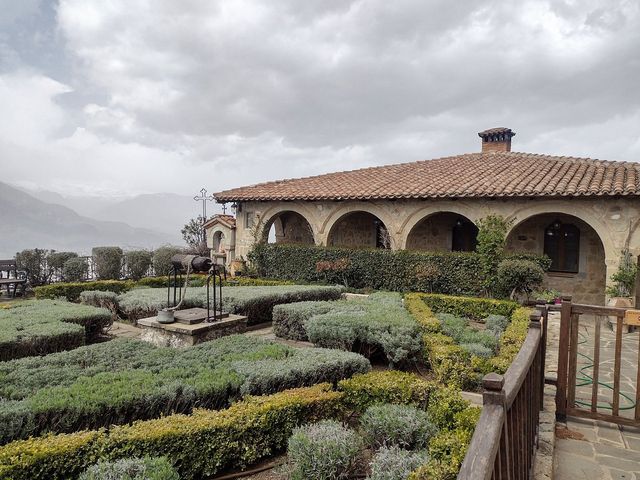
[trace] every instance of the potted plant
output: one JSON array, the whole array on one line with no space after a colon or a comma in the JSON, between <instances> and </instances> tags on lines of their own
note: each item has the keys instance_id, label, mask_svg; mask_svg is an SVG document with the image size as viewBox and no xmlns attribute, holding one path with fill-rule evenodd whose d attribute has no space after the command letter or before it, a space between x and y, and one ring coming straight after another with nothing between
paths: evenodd
<instances>
[{"instance_id":1,"label":"potted plant","mask_svg":"<svg viewBox=\"0 0 640 480\"><path fill-rule=\"evenodd\" d=\"M622 253L618 270L611 277L613 284L607 287L606 292L610 299L607 305L619 307L629 307L633 305L631 296L635 285L638 266L633 260L629 250L625 249Z\"/></svg>"}]
</instances>

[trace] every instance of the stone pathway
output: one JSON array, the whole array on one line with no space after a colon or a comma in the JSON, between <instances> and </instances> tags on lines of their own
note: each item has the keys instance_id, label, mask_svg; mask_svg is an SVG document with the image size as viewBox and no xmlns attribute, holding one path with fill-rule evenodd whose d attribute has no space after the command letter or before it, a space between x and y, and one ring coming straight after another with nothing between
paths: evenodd
<instances>
[{"instance_id":1,"label":"stone pathway","mask_svg":"<svg viewBox=\"0 0 640 480\"><path fill-rule=\"evenodd\" d=\"M557 422L555 430L555 444L553 466L553 478L557 480L640 480L640 428L625 427L606 422L569 417L565 423ZM622 390L631 393L635 387L633 365L637 365L637 351L638 333L633 334L624 334L623 347L623 367ZM549 319L546 372L547 377L556 377L560 317L558 313L553 313ZM601 375L607 380L610 375L613 332L602 323ZM586 356L592 355L593 350L592 320L585 318L581 323L581 344L578 350ZM590 402L590 385L577 388L577 397ZM611 393L607 398L605 388L599 403L606 406L611 400ZM579 356L579 368L588 365L587 357ZM582 372L587 374L591 371L587 368Z\"/></svg>"},{"instance_id":2,"label":"stone pathway","mask_svg":"<svg viewBox=\"0 0 640 480\"><path fill-rule=\"evenodd\" d=\"M130 324L121 322L114 322L111 328L108 333L116 337L127 338L139 338L142 333L141 329Z\"/></svg>"}]
</instances>

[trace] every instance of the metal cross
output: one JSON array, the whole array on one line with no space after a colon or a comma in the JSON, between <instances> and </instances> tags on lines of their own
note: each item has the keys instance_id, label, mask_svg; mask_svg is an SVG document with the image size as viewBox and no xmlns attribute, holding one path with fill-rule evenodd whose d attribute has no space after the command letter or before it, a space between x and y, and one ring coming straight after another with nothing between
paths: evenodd
<instances>
[{"instance_id":1,"label":"metal cross","mask_svg":"<svg viewBox=\"0 0 640 480\"><path fill-rule=\"evenodd\" d=\"M193 197L195 201L202 201L202 212L203 222L206 222L207 219L206 208L207 201L213 201L214 199L213 195L207 196L207 191L204 187L200 191L200 196L197 195Z\"/></svg>"}]
</instances>

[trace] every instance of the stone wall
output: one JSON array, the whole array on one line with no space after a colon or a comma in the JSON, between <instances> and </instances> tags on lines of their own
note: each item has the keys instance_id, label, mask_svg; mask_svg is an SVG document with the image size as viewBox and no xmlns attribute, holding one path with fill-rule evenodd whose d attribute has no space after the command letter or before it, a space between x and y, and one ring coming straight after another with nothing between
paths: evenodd
<instances>
[{"instance_id":1,"label":"stone wall","mask_svg":"<svg viewBox=\"0 0 640 480\"><path fill-rule=\"evenodd\" d=\"M327 245L331 246L352 247L366 247L375 248L377 243L377 229L375 223L376 217L368 213L360 212L355 212L346 215L339 219L332 228L328 236Z\"/></svg>"},{"instance_id":2,"label":"stone wall","mask_svg":"<svg viewBox=\"0 0 640 480\"><path fill-rule=\"evenodd\" d=\"M606 273L606 268L604 247L597 234L590 226L577 218L561 214L542 214L529 219L514 227L507 239L507 250L517 252L522 251L542 254L544 247L544 231L553 221L558 220L563 223L571 223L580 229L579 259L579 273L571 273L551 272L546 275L545 287L559 291L562 295L573 295L573 302L601 305L605 303Z\"/></svg>"}]
</instances>

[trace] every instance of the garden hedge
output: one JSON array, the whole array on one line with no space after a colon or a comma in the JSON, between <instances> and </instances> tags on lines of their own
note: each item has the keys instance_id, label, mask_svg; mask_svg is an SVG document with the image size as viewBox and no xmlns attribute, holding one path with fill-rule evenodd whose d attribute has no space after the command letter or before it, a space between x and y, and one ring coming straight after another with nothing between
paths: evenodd
<instances>
[{"instance_id":1,"label":"garden hedge","mask_svg":"<svg viewBox=\"0 0 640 480\"><path fill-rule=\"evenodd\" d=\"M405 306L423 328L424 356L426 362L434 373L437 381L450 383L466 389L475 389L479 386L482 376L490 372L505 373L519 351L527 335L531 310L519 306L513 302L412 293L405 295ZM497 353L489 358L483 358L470 352L457 343L454 339L443 332L442 323L432 311L438 312L437 308L444 308L446 313L473 318L502 314L508 312L509 322L504 332L499 336ZM434 305L433 311L429 305Z\"/></svg>"},{"instance_id":2,"label":"garden hedge","mask_svg":"<svg viewBox=\"0 0 640 480\"><path fill-rule=\"evenodd\" d=\"M279 286L265 286L247 287L243 286L223 287L223 308L231 313L248 316L248 325L252 325L272 321L272 309L275 305L302 301L333 300L340 298L343 289L339 287L291 285L281 285ZM118 300L120 310L131 320L135 320L156 315L158 311L167 305L166 289L135 289L119 296ZM193 287L188 289L183 307L206 307L206 287Z\"/></svg>"},{"instance_id":3,"label":"garden hedge","mask_svg":"<svg viewBox=\"0 0 640 480\"><path fill-rule=\"evenodd\" d=\"M363 357L353 353L322 349L299 349L243 335L236 335L222 338L184 349L154 346L148 343L130 339L119 339L36 358L25 358L0 364L0 443L48 432L72 432L87 428L96 428L177 413L189 413L194 407L221 408L246 394L269 394L280 390L323 382L337 382L354 374L368 371L371 364Z\"/></svg>"},{"instance_id":4,"label":"garden hedge","mask_svg":"<svg viewBox=\"0 0 640 480\"><path fill-rule=\"evenodd\" d=\"M0 308L0 362L31 356L47 354L75 348L84 345L112 323L111 315L107 310L84 305L78 305L63 301L49 300L31 300L12 304L5 308Z\"/></svg>"},{"instance_id":5,"label":"garden hedge","mask_svg":"<svg viewBox=\"0 0 640 480\"><path fill-rule=\"evenodd\" d=\"M445 313L468 318L479 321L491 315L500 315L510 317L515 310L520 305L516 302L486 298L455 296L434 294L421 294L420 297L425 304L434 312L439 313Z\"/></svg>"},{"instance_id":6,"label":"garden hedge","mask_svg":"<svg viewBox=\"0 0 640 480\"><path fill-rule=\"evenodd\" d=\"M184 480L212 476L231 468L242 468L283 451L294 428L302 424L333 418L345 418L355 404L359 411L386 399L400 403L408 399L418 399L426 390L431 393L427 413L441 431L432 441L437 460L451 470L459 468L458 457L447 457L446 447L448 439L461 437L460 432L473 430L478 411L465 402L458 392L449 388L441 388L414 375L397 372L373 372L355 377L353 382L340 382L336 392L326 383L304 388L293 389L263 397L248 397L225 410L211 410L195 409L191 415L175 414L163 418L114 427L109 430L99 430L45 436L16 441L0 447L0 477L21 480L37 478L58 479L73 478L97 461L146 456L167 456ZM467 442L456 446L453 452L458 454L466 449Z\"/></svg>"},{"instance_id":7,"label":"garden hedge","mask_svg":"<svg viewBox=\"0 0 640 480\"><path fill-rule=\"evenodd\" d=\"M50 299L65 298L69 301L74 302L79 299L81 292L86 291L107 291L119 294L131 290L136 284L129 280L124 281L116 280L97 280L86 282L63 282L45 285L34 288L35 297L38 299Z\"/></svg>"},{"instance_id":8,"label":"garden hedge","mask_svg":"<svg viewBox=\"0 0 640 480\"><path fill-rule=\"evenodd\" d=\"M250 259L260 276L292 280L298 282L321 282L331 284L343 284L351 288L369 288L377 290L398 291L419 291L463 295L479 295L483 288L482 264L480 255L474 252L422 252L401 250L395 251L380 249L359 249L277 244L258 244L250 254ZM548 257L528 254L515 254L504 257L533 260L547 271L549 265Z\"/></svg>"},{"instance_id":9,"label":"garden hedge","mask_svg":"<svg viewBox=\"0 0 640 480\"><path fill-rule=\"evenodd\" d=\"M166 288L169 280L168 276L158 276L156 277L145 277L137 281L129 280L101 280L82 282L62 282L41 286L34 288L36 298L41 299L54 299L63 297L72 302L77 301L82 291L108 291L120 294L138 287ZM282 280L242 277L237 277L223 280L223 285L230 286L266 286L293 285L292 281ZM206 275L191 275L189 286L200 287L206 284Z\"/></svg>"},{"instance_id":10,"label":"garden hedge","mask_svg":"<svg viewBox=\"0 0 640 480\"><path fill-rule=\"evenodd\" d=\"M421 331L419 325L403 307L401 294L394 292L377 292L362 300L331 302L309 302L279 306L274 312L274 333L285 338L297 340L307 338L317 346L358 352L369 358L381 353L390 362L397 364L404 363L419 356L421 349Z\"/></svg>"}]
</instances>

